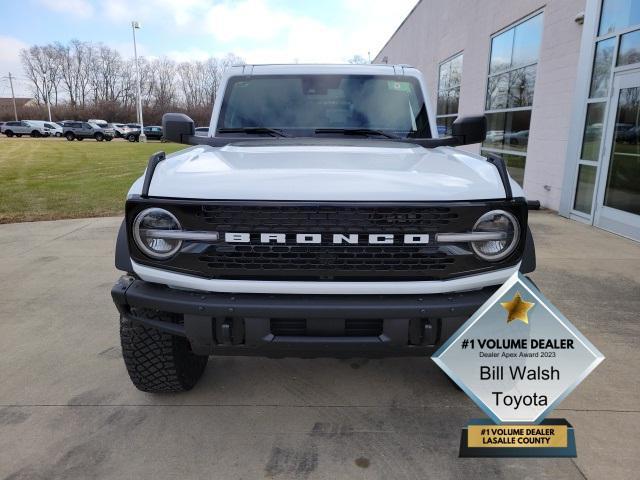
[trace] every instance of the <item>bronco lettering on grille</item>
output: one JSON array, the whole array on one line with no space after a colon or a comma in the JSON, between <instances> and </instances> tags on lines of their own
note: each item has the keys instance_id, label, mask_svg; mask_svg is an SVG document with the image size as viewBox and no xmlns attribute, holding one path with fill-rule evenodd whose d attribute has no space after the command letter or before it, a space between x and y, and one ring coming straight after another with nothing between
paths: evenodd
<instances>
[{"instance_id":1,"label":"bronco lettering on grille","mask_svg":"<svg viewBox=\"0 0 640 480\"><path fill-rule=\"evenodd\" d=\"M405 234L401 235L385 234L331 234L309 233L288 234L282 233L242 233L228 232L224 234L224 241L227 243L258 243L269 244L273 243L280 244L292 243L299 244L354 244L352 245L365 244L375 245L382 244L429 244L429 234Z\"/></svg>"}]
</instances>

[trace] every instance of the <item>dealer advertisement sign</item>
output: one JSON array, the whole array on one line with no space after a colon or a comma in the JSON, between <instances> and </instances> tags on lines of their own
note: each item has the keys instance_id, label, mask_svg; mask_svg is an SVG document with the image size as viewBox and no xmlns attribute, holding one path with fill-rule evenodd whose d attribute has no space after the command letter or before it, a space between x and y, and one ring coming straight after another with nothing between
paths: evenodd
<instances>
[{"instance_id":1,"label":"dealer advertisement sign","mask_svg":"<svg viewBox=\"0 0 640 480\"><path fill-rule=\"evenodd\" d=\"M575 456L575 442L572 426L564 419L544 419L605 357L546 299L533 283L520 273L516 273L431 357L486 414L490 420L473 419L463 431L460 456Z\"/></svg>"}]
</instances>

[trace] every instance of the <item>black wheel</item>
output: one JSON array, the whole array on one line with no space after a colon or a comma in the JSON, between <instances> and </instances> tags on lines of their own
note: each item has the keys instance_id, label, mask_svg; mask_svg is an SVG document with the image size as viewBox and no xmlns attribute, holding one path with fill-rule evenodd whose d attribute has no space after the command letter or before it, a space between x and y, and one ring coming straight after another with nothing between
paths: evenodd
<instances>
[{"instance_id":1,"label":"black wheel","mask_svg":"<svg viewBox=\"0 0 640 480\"><path fill-rule=\"evenodd\" d=\"M10 130L8 130L4 132L6 136L10 138L13 137L14 133Z\"/></svg>"},{"instance_id":2,"label":"black wheel","mask_svg":"<svg viewBox=\"0 0 640 480\"><path fill-rule=\"evenodd\" d=\"M34 138L37 138L41 136L41 133L39 131L35 130L31 132L30 136Z\"/></svg>"},{"instance_id":3,"label":"black wheel","mask_svg":"<svg viewBox=\"0 0 640 480\"><path fill-rule=\"evenodd\" d=\"M83 141L85 139L82 137L77 137L78 142L79 141Z\"/></svg>"},{"instance_id":4,"label":"black wheel","mask_svg":"<svg viewBox=\"0 0 640 480\"><path fill-rule=\"evenodd\" d=\"M22 134L15 134L15 136L19 138L22 137Z\"/></svg>"},{"instance_id":5,"label":"black wheel","mask_svg":"<svg viewBox=\"0 0 640 480\"><path fill-rule=\"evenodd\" d=\"M105 139L108 143L109 142L114 138L112 137L105 137Z\"/></svg>"},{"instance_id":6,"label":"black wheel","mask_svg":"<svg viewBox=\"0 0 640 480\"><path fill-rule=\"evenodd\" d=\"M130 134L126 137L129 142L135 142L136 140L136 136L132 134Z\"/></svg>"},{"instance_id":7,"label":"black wheel","mask_svg":"<svg viewBox=\"0 0 640 480\"><path fill-rule=\"evenodd\" d=\"M208 356L197 355L192 352L188 340L182 337L170 335L153 328L149 328L121 316L120 321L120 333L123 359L132 382L139 390L154 393L187 391L194 387L202 375L208 361ZM137 314L152 318L172 321L168 314L161 314L148 310L135 312Z\"/></svg>"},{"instance_id":8,"label":"black wheel","mask_svg":"<svg viewBox=\"0 0 640 480\"><path fill-rule=\"evenodd\" d=\"M94 137L96 141L101 142L104 140L104 136L103 134L98 132L98 133L95 134Z\"/></svg>"},{"instance_id":9,"label":"black wheel","mask_svg":"<svg viewBox=\"0 0 640 480\"><path fill-rule=\"evenodd\" d=\"M65 138L69 141L73 141L75 136L72 132L68 132L65 134Z\"/></svg>"}]
</instances>

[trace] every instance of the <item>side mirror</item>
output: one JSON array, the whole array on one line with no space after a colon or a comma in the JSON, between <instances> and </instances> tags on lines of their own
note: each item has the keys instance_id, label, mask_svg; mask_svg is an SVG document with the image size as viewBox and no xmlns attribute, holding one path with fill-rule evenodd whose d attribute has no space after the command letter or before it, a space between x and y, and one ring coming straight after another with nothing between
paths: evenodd
<instances>
[{"instance_id":1,"label":"side mirror","mask_svg":"<svg viewBox=\"0 0 640 480\"><path fill-rule=\"evenodd\" d=\"M452 136L456 138L459 145L465 145L483 142L486 138L487 130L487 123L486 116L482 115L476 116L459 117L453 122L452 129Z\"/></svg>"},{"instance_id":2,"label":"side mirror","mask_svg":"<svg viewBox=\"0 0 640 480\"><path fill-rule=\"evenodd\" d=\"M167 113L163 115L162 121L162 125L164 136L167 141L179 143L188 143L188 136L193 136L195 133L195 125L193 120L187 115L180 113Z\"/></svg>"}]
</instances>

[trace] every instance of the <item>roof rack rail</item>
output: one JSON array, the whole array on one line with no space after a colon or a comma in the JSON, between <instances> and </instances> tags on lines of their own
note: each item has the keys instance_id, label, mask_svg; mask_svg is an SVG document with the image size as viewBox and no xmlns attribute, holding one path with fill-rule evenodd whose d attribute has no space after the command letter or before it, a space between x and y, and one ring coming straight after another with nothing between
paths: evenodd
<instances>
[{"instance_id":1,"label":"roof rack rail","mask_svg":"<svg viewBox=\"0 0 640 480\"><path fill-rule=\"evenodd\" d=\"M141 195L142 198L149 198L148 191L149 193L150 184L156 168L158 164L166 158L166 155L164 151L158 151L150 156L145 174Z\"/></svg>"}]
</instances>

